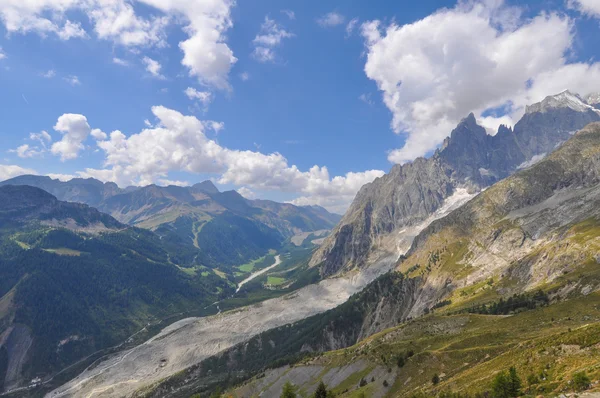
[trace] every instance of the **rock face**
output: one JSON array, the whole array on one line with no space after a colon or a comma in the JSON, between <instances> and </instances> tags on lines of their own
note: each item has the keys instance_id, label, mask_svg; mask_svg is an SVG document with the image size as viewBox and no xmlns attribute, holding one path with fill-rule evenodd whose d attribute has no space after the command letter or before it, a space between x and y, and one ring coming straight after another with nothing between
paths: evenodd
<instances>
[{"instance_id":1,"label":"rock face","mask_svg":"<svg viewBox=\"0 0 600 398\"><path fill-rule=\"evenodd\" d=\"M495 136L488 135L483 127L478 125L473 114L464 119L452 132L443 145L433 156L427 159L420 158L409 164L394 166L390 173L366 185L360 190L345 216L311 259L311 266L319 266L323 275L328 276L357 267L362 267L390 254L401 255L406 245L399 246L395 238L396 233L423 223L462 188L473 194L512 174L516 171L534 164L571 137L573 133L592 122L600 121L600 112L574 94L564 92L527 108L527 112L512 130L502 125Z\"/></svg>"}]
</instances>

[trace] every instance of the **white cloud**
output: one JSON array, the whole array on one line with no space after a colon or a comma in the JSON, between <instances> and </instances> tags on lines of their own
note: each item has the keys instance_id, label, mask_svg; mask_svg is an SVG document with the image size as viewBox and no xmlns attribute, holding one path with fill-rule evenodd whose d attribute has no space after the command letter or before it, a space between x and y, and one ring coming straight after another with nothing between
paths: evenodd
<instances>
[{"instance_id":1,"label":"white cloud","mask_svg":"<svg viewBox=\"0 0 600 398\"><path fill-rule=\"evenodd\" d=\"M59 117L54 129L63 134L62 139L51 146L51 150L52 154L60 156L62 161L64 161L77 158L80 151L85 148L83 143L91 133L91 129L85 116L78 114L64 114Z\"/></svg>"},{"instance_id":2,"label":"white cloud","mask_svg":"<svg viewBox=\"0 0 600 398\"><path fill-rule=\"evenodd\" d=\"M570 7L578 10L587 15L595 17L600 17L600 1L596 0L568 0L567 2Z\"/></svg>"},{"instance_id":3,"label":"white cloud","mask_svg":"<svg viewBox=\"0 0 600 398\"><path fill-rule=\"evenodd\" d=\"M255 192L250 189L246 187L242 187L238 189L237 188L237 192L245 198L247 199L251 199L252 200L257 198L257 196Z\"/></svg>"},{"instance_id":4,"label":"white cloud","mask_svg":"<svg viewBox=\"0 0 600 398\"><path fill-rule=\"evenodd\" d=\"M197 77L201 83L213 86L217 88L229 90L228 76L232 66L237 60L225 41L225 33L232 26L230 11L235 4L235 0L206 0L200 1L178 0L135 0L151 7L148 18L135 14L134 0L0 0L0 20L4 25L8 33L26 33L33 32L43 36L53 34L63 40L88 36L80 23L68 19L75 13L81 13L87 16L97 37L127 47L166 47L166 28L170 22L184 25L183 30L189 37L178 44L183 53L182 64L188 68L190 76Z\"/></svg>"},{"instance_id":5,"label":"white cloud","mask_svg":"<svg viewBox=\"0 0 600 398\"><path fill-rule=\"evenodd\" d=\"M56 76L56 74L55 70L51 69L41 74L42 77L50 79Z\"/></svg>"},{"instance_id":6,"label":"white cloud","mask_svg":"<svg viewBox=\"0 0 600 398\"><path fill-rule=\"evenodd\" d=\"M354 19L350 20L346 26L346 35L347 37L351 36L359 22L359 19L357 18L352 18Z\"/></svg>"},{"instance_id":7,"label":"white cloud","mask_svg":"<svg viewBox=\"0 0 600 398\"><path fill-rule=\"evenodd\" d=\"M250 77L249 73L245 72L241 72L239 76L242 81L247 81L251 78Z\"/></svg>"},{"instance_id":8,"label":"white cloud","mask_svg":"<svg viewBox=\"0 0 600 398\"><path fill-rule=\"evenodd\" d=\"M107 134L99 129L94 129L92 130L91 130L90 134L94 139L99 140L105 140L108 138Z\"/></svg>"},{"instance_id":9,"label":"white cloud","mask_svg":"<svg viewBox=\"0 0 600 398\"><path fill-rule=\"evenodd\" d=\"M225 42L225 33L232 25L230 14L231 7L236 3L232 0L216 0L200 1L178 0L139 0L164 12L173 14L176 18L187 20L188 24L183 30L189 35L188 39L178 44L184 55L182 64L188 68L190 75L198 78L200 82L221 89L229 90L228 73L237 60L232 51Z\"/></svg>"},{"instance_id":10,"label":"white cloud","mask_svg":"<svg viewBox=\"0 0 600 398\"><path fill-rule=\"evenodd\" d=\"M285 14L290 20L294 20L296 19L295 12L291 10L287 10L288 9L280 11Z\"/></svg>"},{"instance_id":11,"label":"white cloud","mask_svg":"<svg viewBox=\"0 0 600 398\"><path fill-rule=\"evenodd\" d=\"M302 171L293 165L289 165L287 159L279 153L264 154L256 151L231 150L206 137L207 122L203 122L192 116L186 116L176 111L158 105L151 110L158 121L157 127L144 129L140 133L127 136L119 131L112 132L107 140L98 141L97 145L106 154L105 169L87 169L80 174L84 177L93 177L106 181L113 181L121 185L147 185L167 178L170 172L174 171L218 175L220 184L231 184L261 191L276 191L296 193L303 196L299 200L304 203L323 204L334 206L347 206L361 186L379 176L383 175L384 171L372 170L361 173L349 173L344 176L331 177L326 167L314 166L307 171Z\"/></svg>"},{"instance_id":12,"label":"white cloud","mask_svg":"<svg viewBox=\"0 0 600 398\"><path fill-rule=\"evenodd\" d=\"M130 65L128 61L117 57L113 57L112 62L115 64L122 66L128 66Z\"/></svg>"},{"instance_id":13,"label":"white cloud","mask_svg":"<svg viewBox=\"0 0 600 398\"><path fill-rule=\"evenodd\" d=\"M371 93L363 93L358 97L360 101L361 101L369 105L373 105L374 104L372 98Z\"/></svg>"},{"instance_id":14,"label":"white cloud","mask_svg":"<svg viewBox=\"0 0 600 398\"><path fill-rule=\"evenodd\" d=\"M157 181L160 185L165 186L172 186L187 187L191 185L189 182L185 181L174 180L164 179L160 179Z\"/></svg>"},{"instance_id":15,"label":"white cloud","mask_svg":"<svg viewBox=\"0 0 600 398\"><path fill-rule=\"evenodd\" d=\"M506 7L501 1L483 3L461 2L455 9L444 9L414 23L401 26L393 24L385 27L378 21L367 22L361 26L367 49L366 75L376 82L383 95L383 101L392 113L392 128L397 133L406 134L405 147L390 152L389 158L391 162L402 163L423 155L438 146L460 120L472 111L489 127L511 120L516 120L523 114L525 106L568 88L585 93L600 89L598 77L598 64L568 64L566 55L571 49L573 41L572 22L565 16L545 13L531 19L523 19L519 9ZM508 116L482 118L483 111L507 105L510 110Z\"/></svg>"},{"instance_id":16,"label":"white cloud","mask_svg":"<svg viewBox=\"0 0 600 398\"><path fill-rule=\"evenodd\" d=\"M149 127L153 127L153 124L147 119L145 119L144 122L145 126Z\"/></svg>"},{"instance_id":17,"label":"white cloud","mask_svg":"<svg viewBox=\"0 0 600 398\"><path fill-rule=\"evenodd\" d=\"M35 147L32 147L28 144L24 144L20 146L13 150L9 150L9 152L14 153L16 153L18 157L23 158L30 158L42 155L43 151Z\"/></svg>"},{"instance_id":18,"label":"white cloud","mask_svg":"<svg viewBox=\"0 0 600 398\"><path fill-rule=\"evenodd\" d=\"M197 89L190 87L188 87L184 92L187 97L191 100L196 100L202 104L202 105L207 106L212 100L212 95L210 92L206 91L198 91Z\"/></svg>"},{"instance_id":19,"label":"white cloud","mask_svg":"<svg viewBox=\"0 0 600 398\"><path fill-rule=\"evenodd\" d=\"M56 179L60 181L65 182L66 182L78 177L76 175L66 174L49 173L47 176L53 179Z\"/></svg>"},{"instance_id":20,"label":"white cloud","mask_svg":"<svg viewBox=\"0 0 600 398\"><path fill-rule=\"evenodd\" d=\"M30 133L29 137L31 140L38 141L43 145L52 141L52 139L50 135L47 131L42 130L40 133Z\"/></svg>"},{"instance_id":21,"label":"white cloud","mask_svg":"<svg viewBox=\"0 0 600 398\"><path fill-rule=\"evenodd\" d=\"M36 174L35 170L30 169L15 165L10 165L0 164L0 181L2 181L15 177L22 175L29 174Z\"/></svg>"},{"instance_id":22,"label":"white cloud","mask_svg":"<svg viewBox=\"0 0 600 398\"><path fill-rule=\"evenodd\" d=\"M160 79L165 79L165 78L160 72L162 68L162 65L157 61L147 56L145 56L142 60L143 64L144 64L147 71L154 77Z\"/></svg>"},{"instance_id":23,"label":"white cloud","mask_svg":"<svg viewBox=\"0 0 600 398\"><path fill-rule=\"evenodd\" d=\"M346 20L344 16L336 12L330 12L317 19L317 22L320 26L325 27L332 27L337 26L343 24Z\"/></svg>"},{"instance_id":24,"label":"white cloud","mask_svg":"<svg viewBox=\"0 0 600 398\"><path fill-rule=\"evenodd\" d=\"M252 54L254 58L260 62L273 62L276 58L275 48L281 46L283 39L294 37L294 34L287 31L273 20L266 16L259 32L253 40L253 43L255 47Z\"/></svg>"},{"instance_id":25,"label":"white cloud","mask_svg":"<svg viewBox=\"0 0 600 398\"><path fill-rule=\"evenodd\" d=\"M46 131L42 131L39 133L30 133L29 138L32 141L37 142L37 145L33 146L28 144L24 144L14 149L7 151L11 153L16 153L18 157L23 158L30 158L34 157L41 156L47 151L47 144L52 141L51 137Z\"/></svg>"},{"instance_id":26,"label":"white cloud","mask_svg":"<svg viewBox=\"0 0 600 398\"><path fill-rule=\"evenodd\" d=\"M77 86L82 84L81 83L78 77L79 76L72 75L66 76L68 77L63 78L66 82L73 86Z\"/></svg>"},{"instance_id":27,"label":"white cloud","mask_svg":"<svg viewBox=\"0 0 600 398\"><path fill-rule=\"evenodd\" d=\"M210 121L203 121L203 124L205 128L212 130L217 134L225 128L225 126L224 122Z\"/></svg>"},{"instance_id":28,"label":"white cloud","mask_svg":"<svg viewBox=\"0 0 600 398\"><path fill-rule=\"evenodd\" d=\"M5 57L6 59L6 55L3 51L2 47L0 45L0 60L4 59Z\"/></svg>"}]
</instances>

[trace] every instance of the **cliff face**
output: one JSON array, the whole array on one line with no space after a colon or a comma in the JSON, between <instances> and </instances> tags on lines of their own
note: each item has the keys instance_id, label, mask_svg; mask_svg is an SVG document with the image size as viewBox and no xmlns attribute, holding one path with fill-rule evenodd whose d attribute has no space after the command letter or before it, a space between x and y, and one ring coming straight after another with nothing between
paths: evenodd
<instances>
[{"instance_id":1,"label":"cliff face","mask_svg":"<svg viewBox=\"0 0 600 398\"><path fill-rule=\"evenodd\" d=\"M394 166L388 174L363 187L359 192L342 220L311 259L311 265L320 267L322 275L326 276L369 265L386 256L403 254L407 247L406 241L400 245L397 239L411 227L414 235L420 231L435 213L458 198L454 197L462 189L474 194L521 169L534 164L570 138L572 134L592 122L600 120L600 112L575 95L565 92L528 107L527 112L512 130L502 125L495 136L488 135L483 127L477 125L474 115L470 115L462 121L445 141L441 149L428 159L420 158L409 164Z\"/></svg>"}]
</instances>

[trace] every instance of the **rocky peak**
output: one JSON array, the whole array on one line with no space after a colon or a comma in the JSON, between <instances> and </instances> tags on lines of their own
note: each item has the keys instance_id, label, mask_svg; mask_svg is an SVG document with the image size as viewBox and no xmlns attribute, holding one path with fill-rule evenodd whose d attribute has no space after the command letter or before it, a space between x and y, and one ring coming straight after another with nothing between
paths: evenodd
<instances>
[{"instance_id":1,"label":"rocky peak","mask_svg":"<svg viewBox=\"0 0 600 398\"><path fill-rule=\"evenodd\" d=\"M543 101L526 107L526 114L530 114L536 112L545 113L552 109L561 108L569 108L578 112L586 112L591 109L593 109L589 104L578 95L573 93L568 90L566 90L556 95L546 97Z\"/></svg>"},{"instance_id":2,"label":"rocky peak","mask_svg":"<svg viewBox=\"0 0 600 398\"><path fill-rule=\"evenodd\" d=\"M193 185L191 188L194 193L200 192L208 194L215 194L219 193L219 192L218 188L209 180L207 180Z\"/></svg>"},{"instance_id":3,"label":"rocky peak","mask_svg":"<svg viewBox=\"0 0 600 398\"><path fill-rule=\"evenodd\" d=\"M483 127L478 125L475 116L471 114L461 121L445 141L443 146L429 159L420 158L411 163L394 166L388 174L363 187L334 231L314 254L310 265L320 265L322 275L330 275L357 267L364 267L376 264L387 256L398 256L412 241L412 236L437 217L441 217L451 204L465 200L478 191L487 187L517 171L519 165L552 152L557 146L571 138L572 134L593 122L600 121L600 113L575 94L565 91L527 108L527 112L513 129L501 125L496 136L490 136Z\"/></svg>"},{"instance_id":4,"label":"rocky peak","mask_svg":"<svg viewBox=\"0 0 600 398\"><path fill-rule=\"evenodd\" d=\"M586 96L585 100L587 104L594 107L598 109L600 109L600 92L595 92L597 93L588 94L590 95Z\"/></svg>"}]
</instances>

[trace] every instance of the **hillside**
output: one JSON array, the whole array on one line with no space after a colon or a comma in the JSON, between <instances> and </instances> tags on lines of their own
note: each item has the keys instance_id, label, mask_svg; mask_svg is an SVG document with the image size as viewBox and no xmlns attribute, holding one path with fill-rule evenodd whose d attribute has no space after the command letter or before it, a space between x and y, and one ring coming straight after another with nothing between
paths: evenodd
<instances>
[{"instance_id":1,"label":"hillside","mask_svg":"<svg viewBox=\"0 0 600 398\"><path fill-rule=\"evenodd\" d=\"M395 165L389 173L362 188L341 221L311 259L311 266L319 266L323 275L330 275L356 268L362 268L390 256L398 257L408 250L413 237L428 224L436 213L445 207L459 205L490 185L541 159L570 138L572 134L592 122L600 121L600 112L575 95L568 92L564 92L527 107L527 112L512 129L502 126L495 135L488 135L485 129L477 124L472 113L455 128L439 150L428 159L418 158L414 162L403 165Z\"/></svg>"},{"instance_id":2,"label":"hillside","mask_svg":"<svg viewBox=\"0 0 600 398\"><path fill-rule=\"evenodd\" d=\"M568 345L568 367L555 372L552 380L541 384L546 391L561 391L569 375L581 370L596 371L600 363L591 359L581 363L578 357L593 358L596 328L586 326L598 320L597 304L600 285L599 259L600 241L600 124L592 124L576 134L557 150L535 165L497 183L466 204L433 223L417 236L410 251L400 261L396 272L383 276L347 302L332 310L285 327L271 330L206 361L186 373L167 381L153 396L162 396L173 386L182 394L210 390L220 383L231 383L228 376L234 371L241 379L278 364L293 363L299 358L321 352L347 347L368 338L356 348L299 365L298 373L281 368L266 372L264 382L261 378L239 390L240 396L250 396L264 390L275 394L288 377L308 393L323 378L344 396L354 396L361 377L376 378L378 384L363 390L378 396L395 396L407 386L406 394L431 387L428 383L434 372L447 375L462 374L459 379L448 379L447 388L460 391L480 392L487 388L494 373L513 365L519 366L522 373L540 370ZM411 370L392 370L394 357L409 349L406 344L414 344ZM524 361L518 355L509 362L500 358L503 352L522 355L518 347L527 347L527 356L551 345L550 354ZM409 336L399 333L387 333L372 340L367 337L412 319L398 330L413 330ZM473 360L485 369L474 384L467 375L478 374L462 364ZM584 340L571 349L570 336L565 334L569 327L583 329L574 341ZM487 336L498 323L501 319L506 330ZM532 311L510 320L502 316L528 310ZM490 340L490 346L477 350L476 342ZM472 322L487 322L481 331ZM443 317L422 317L433 311ZM458 362L454 355L465 356L464 362ZM497 316L465 315L471 312ZM386 379L389 386L383 389L382 378ZM373 354L372 345L382 345ZM462 347L464 353L447 347ZM547 322L554 315L558 321ZM425 376L420 369L430 369Z\"/></svg>"},{"instance_id":3,"label":"hillside","mask_svg":"<svg viewBox=\"0 0 600 398\"><path fill-rule=\"evenodd\" d=\"M113 218L83 204L62 202L43 190L27 186L0 186L0 336L3 388L8 390L21 386L27 380L45 377L96 351L124 342L133 333L164 318L199 310L234 291L232 284L213 273L192 275L183 269L194 261L194 246L163 242L157 235L142 229L127 227Z\"/></svg>"},{"instance_id":4,"label":"hillside","mask_svg":"<svg viewBox=\"0 0 600 398\"><path fill-rule=\"evenodd\" d=\"M317 206L300 206L264 200L248 200L235 191L220 192L209 180L189 187L170 186L164 187L154 185L121 189L111 183L103 183L94 179L75 179L65 182L41 176L24 175L5 181L1 185L26 185L38 187L54 195L60 200L84 203L97 208L123 223L151 230L168 241L186 245L191 244L198 250L197 264L203 267L221 268L226 272L232 272L232 267L242 265L267 254L270 249L279 249L286 240L296 235L332 229L341 218Z\"/></svg>"}]
</instances>

